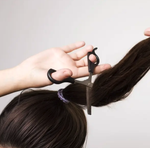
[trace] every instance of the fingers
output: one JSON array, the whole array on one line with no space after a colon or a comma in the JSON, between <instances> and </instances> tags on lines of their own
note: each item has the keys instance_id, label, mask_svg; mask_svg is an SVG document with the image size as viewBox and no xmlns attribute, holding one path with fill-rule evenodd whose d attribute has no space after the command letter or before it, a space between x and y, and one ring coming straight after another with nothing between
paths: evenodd
<instances>
[{"instance_id":1,"label":"fingers","mask_svg":"<svg viewBox=\"0 0 150 148\"><path fill-rule=\"evenodd\" d=\"M82 77L89 76L88 68L86 65L85 67L79 68L78 69L77 75L72 76L73 74L71 70L69 69L64 69L58 70L51 75L53 79L58 80L56 81L61 81L69 77L79 78ZM111 67L111 65L109 64L102 64L104 65L99 65L95 68L94 73L95 74L99 74L103 71L107 69L110 69ZM49 84L53 83L49 81Z\"/></svg>"},{"instance_id":2,"label":"fingers","mask_svg":"<svg viewBox=\"0 0 150 148\"><path fill-rule=\"evenodd\" d=\"M53 79L58 80L56 81L61 81L71 76L72 76L72 71L69 69L60 69L62 70L58 70L55 72L51 74L53 75L51 75Z\"/></svg>"},{"instance_id":3,"label":"fingers","mask_svg":"<svg viewBox=\"0 0 150 148\"><path fill-rule=\"evenodd\" d=\"M76 61L76 67L79 67L77 68L82 67L83 67L88 65L88 61L86 57L85 59L82 59L78 61ZM96 56L92 54L89 56L89 60L94 63L95 61L96 63Z\"/></svg>"},{"instance_id":4,"label":"fingers","mask_svg":"<svg viewBox=\"0 0 150 148\"><path fill-rule=\"evenodd\" d=\"M83 41L81 41L74 43L60 48L65 52L68 53L76 49L83 47L85 44L85 42Z\"/></svg>"},{"instance_id":5,"label":"fingers","mask_svg":"<svg viewBox=\"0 0 150 148\"><path fill-rule=\"evenodd\" d=\"M144 31L144 35L149 36L150 36L150 28L148 28Z\"/></svg>"},{"instance_id":6,"label":"fingers","mask_svg":"<svg viewBox=\"0 0 150 148\"><path fill-rule=\"evenodd\" d=\"M85 48L75 53L70 54L70 57L75 61L79 60L86 56L89 51L90 53L93 49L93 47L94 46L90 45Z\"/></svg>"},{"instance_id":7,"label":"fingers","mask_svg":"<svg viewBox=\"0 0 150 148\"><path fill-rule=\"evenodd\" d=\"M95 68L94 73L95 74L99 74L103 71L107 69L110 69L111 67L111 65L109 64L102 64L104 65L99 65ZM78 68L78 75L75 77L82 77L90 75L89 74L87 66L86 67Z\"/></svg>"}]
</instances>

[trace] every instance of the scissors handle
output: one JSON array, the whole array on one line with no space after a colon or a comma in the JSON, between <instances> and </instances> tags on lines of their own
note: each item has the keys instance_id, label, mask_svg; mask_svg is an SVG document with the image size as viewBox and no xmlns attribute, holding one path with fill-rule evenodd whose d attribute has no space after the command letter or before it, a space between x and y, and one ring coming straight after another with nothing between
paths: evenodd
<instances>
[{"instance_id":1,"label":"scissors handle","mask_svg":"<svg viewBox=\"0 0 150 148\"><path fill-rule=\"evenodd\" d=\"M98 48L94 48L92 52L88 52L87 56L88 60L88 70L90 74L90 78L91 78L92 74L93 73L95 68L99 63L99 57L96 55L95 50ZM81 82L74 79L75 78L69 77L61 81L58 81L52 78L51 74L54 72L55 72L57 71L53 69L49 69L47 73L47 75L50 81L56 84L60 84L64 82L68 82L73 84L74 83L76 82L79 83L86 85L90 82L88 81L91 81L91 79L85 80L87 81L83 82L81 80ZM94 54L96 57L96 62L94 63L89 60L89 56L92 54Z\"/></svg>"},{"instance_id":2,"label":"scissors handle","mask_svg":"<svg viewBox=\"0 0 150 148\"><path fill-rule=\"evenodd\" d=\"M52 78L51 74L54 72L55 72L57 71L53 69L49 69L47 73L47 75L50 81L56 84L60 84L64 82L66 82L75 83L75 79L71 77L69 77L61 81L58 81Z\"/></svg>"},{"instance_id":3,"label":"scissors handle","mask_svg":"<svg viewBox=\"0 0 150 148\"><path fill-rule=\"evenodd\" d=\"M98 47L94 48L92 52L88 52L87 58L88 62L88 69L89 73L93 73L95 68L99 63L99 58L96 54L95 51L97 48ZM96 57L96 62L94 63L89 60L89 56L92 54L94 54Z\"/></svg>"}]
</instances>

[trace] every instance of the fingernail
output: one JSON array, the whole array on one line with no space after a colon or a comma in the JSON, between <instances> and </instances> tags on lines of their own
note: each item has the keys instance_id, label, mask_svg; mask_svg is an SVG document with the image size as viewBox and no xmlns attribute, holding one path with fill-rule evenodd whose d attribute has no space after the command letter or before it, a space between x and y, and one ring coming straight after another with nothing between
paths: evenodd
<instances>
[{"instance_id":1,"label":"fingernail","mask_svg":"<svg viewBox=\"0 0 150 148\"><path fill-rule=\"evenodd\" d=\"M63 71L63 74L67 75L66 76L66 77L71 76L71 72L69 71Z\"/></svg>"}]
</instances>

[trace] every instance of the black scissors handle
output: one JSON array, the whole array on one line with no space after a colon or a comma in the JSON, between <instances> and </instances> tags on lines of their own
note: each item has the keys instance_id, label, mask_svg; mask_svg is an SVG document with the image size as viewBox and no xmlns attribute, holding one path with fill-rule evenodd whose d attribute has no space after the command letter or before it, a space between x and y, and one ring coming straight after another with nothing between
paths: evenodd
<instances>
[{"instance_id":1,"label":"black scissors handle","mask_svg":"<svg viewBox=\"0 0 150 148\"><path fill-rule=\"evenodd\" d=\"M57 71L53 69L49 69L49 72L48 70L47 75L50 81L56 84L60 84L64 82L66 82L75 83L75 79L71 77L69 77L61 81L58 81L52 78L51 74L54 72L55 72Z\"/></svg>"},{"instance_id":2,"label":"black scissors handle","mask_svg":"<svg viewBox=\"0 0 150 148\"><path fill-rule=\"evenodd\" d=\"M87 58L88 62L88 70L90 74L90 77L91 75L94 71L95 67L99 64L99 57L96 55L95 50L98 48L94 48L92 52L88 52L87 56L88 60ZM52 78L51 74L54 72L55 72L57 71L53 69L49 69L49 72L48 70L47 75L50 81L56 84L60 84L64 82L68 82L72 83L72 84L76 82L77 80L73 79L75 78L69 77L61 81L58 81ZM89 60L89 56L92 54L94 54L96 57L96 62L94 63ZM86 85L90 82L90 79L85 81ZM81 83L83 82L79 82L78 80L78 83ZM84 82L83 83L85 85Z\"/></svg>"},{"instance_id":3,"label":"black scissors handle","mask_svg":"<svg viewBox=\"0 0 150 148\"><path fill-rule=\"evenodd\" d=\"M99 57L96 55L95 50L97 50L97 46L96 48L94 48L92 52L88 52L87 58L88 62L88 69L89 73L93 73L95 68L99 63ZM96 57L96 62L94 63L89 60L89 56L92 54L94 54Z\"/></svg>"},{"instance_id":4,"label":"black scissors handle","mask_svg":"<svg viewBox=\"0 0 150 148\"><path fill-rule=\"evenodd\" d=\"M89 115L91 115L91 104L89 96L91 85L92 87L92 83L91 81L92 75L96 66L99 64L99 57L96 55L95 50L98 48L94 48L92 52L88 52L87 56L88 64L89 78L83 81L79 81L74 79L75 78L70 77L65 79L61 81L58 81L52 78L51 74L54 72L56 72L56 70L52 69L50 69L47 73L47 75L50 81L56 84L60 84L64 82L74 83L78 83L82 84L86 86L86 92L87 106L87 110ZM94 63L89 60L89 56L92 54L96 56L96 62Z\"/></svg>"}]
</instances>

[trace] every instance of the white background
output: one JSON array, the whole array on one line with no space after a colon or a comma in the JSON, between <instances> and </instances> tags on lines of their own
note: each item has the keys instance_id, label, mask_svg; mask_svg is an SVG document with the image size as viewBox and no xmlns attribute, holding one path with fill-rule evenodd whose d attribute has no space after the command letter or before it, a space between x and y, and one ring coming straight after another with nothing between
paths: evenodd
<instances>
[{"instance_id":1,"label":"white background","mask_svg":"<svg viewBox=\"0 0 150 148\"><path fill-rule=\"evenodd\" d=\"M81 40L85 41L87 45L91 44L96 47L98 47L97 54L99 55L102 64L109 63L113 66L115 64L131 49L131 47L141 40L147 38L142 34L147 27L150 27L150 0L70 0L0 0L0 70L10 68L17 65L27 58L37 53L49 48L73 43ZM149 93L150 89L150 73L147 73L145 77L137 84L129 97L125 100L105 107L97 108L92 108L92 116L87 116L88 122L88 134L86 146L88 148L150 148L150 97ZM0 112L10 100L20 92L18 92L0 98ZM52 85L50 89L58 89L59 85Z\"/></svg>"}]
</instances>

